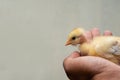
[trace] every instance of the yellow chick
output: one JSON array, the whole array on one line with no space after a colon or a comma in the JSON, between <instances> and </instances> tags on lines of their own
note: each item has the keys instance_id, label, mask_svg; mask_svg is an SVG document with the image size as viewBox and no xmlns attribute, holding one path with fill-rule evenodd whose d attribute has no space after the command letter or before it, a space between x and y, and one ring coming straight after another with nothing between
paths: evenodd
<instances>
[{"instance_id":1,"label":"yellow chick","mask_svg":"<svg viewBox=\"0 0 120 80\"><path fill-rule=\"evenodd\" d=\"M66 47L68 45L75 45L79 44L79 48L80 52L84 55L93 56L98 56L109 60L117 64L119 64L120 58L120 37L110 36L102 36L94 37L93 40L92 40L89 42L87 42L87 40L84 35L85 31L84 29L80 28L74 28L76 29L72 30L68 36L68 39L66 43Z\"/></svg>"}]
</instances>

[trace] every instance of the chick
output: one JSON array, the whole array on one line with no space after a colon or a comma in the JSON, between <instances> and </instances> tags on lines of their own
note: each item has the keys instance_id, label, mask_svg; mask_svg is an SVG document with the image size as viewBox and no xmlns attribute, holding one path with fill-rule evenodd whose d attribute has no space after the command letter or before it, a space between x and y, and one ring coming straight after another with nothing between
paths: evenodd
<instances>
[{"instance_id":1,"label":"chick","mask_svg":"<svg viewBox=\"0 0 120 80\"><path fill-rule=\"evenodd\" d=\"M117 64L119 64L120 58L120 37L112 36L100 36L94 37L89 43L87 40L84 35L85 34L85 30L81 28L74 28L76 29L72 30L68 36L67 43L66 41L66 46L69 45L78 45L79 43L79 47L78 47L80 51L83 55L94 56L98 56L104 58L113 62Z\"/></svg>"}]
</instances>

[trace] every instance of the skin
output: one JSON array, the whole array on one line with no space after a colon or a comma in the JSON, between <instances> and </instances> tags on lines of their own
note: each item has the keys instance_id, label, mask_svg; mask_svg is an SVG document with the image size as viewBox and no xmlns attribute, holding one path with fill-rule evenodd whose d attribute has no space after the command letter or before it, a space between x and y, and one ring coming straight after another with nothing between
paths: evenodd
<instances>
[{"instance_id":1,"label":"skin","mask_svg":"<svg viewBox=\"0 0 120 80\"><path fill-rule=\"evenodd\" d=\"M81 56L79 52L76 51L72 53L72 54L65 58L63 63L64 69L67 75L70 80L119 80L120 78L120 66L117 65L105 59L99 57L89 56ZM84 34L87 39L88 43L91 39L92 41L92 38L100 35L100 33L99 29L95 28L90 31L88 31ZM104 34L106 36L110 36L113 34L109 31L105 31Z\"/></svg>"}]
</instances>

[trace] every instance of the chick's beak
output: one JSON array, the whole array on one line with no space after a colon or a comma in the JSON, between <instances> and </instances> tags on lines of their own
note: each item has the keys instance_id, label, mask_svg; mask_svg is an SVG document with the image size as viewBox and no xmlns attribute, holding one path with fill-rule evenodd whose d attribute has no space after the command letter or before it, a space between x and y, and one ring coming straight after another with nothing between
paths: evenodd
<instances>
[{"instance_id":1,"label":"chick's beak","mask_svg":"<svg viewBox=\"0 0 120 80\"><path fill-rule=\"evenodd\" d=\"M71 42L72 41L68 40L65 45L66 46L71 44Z\"/></svg>"}]
</instances>

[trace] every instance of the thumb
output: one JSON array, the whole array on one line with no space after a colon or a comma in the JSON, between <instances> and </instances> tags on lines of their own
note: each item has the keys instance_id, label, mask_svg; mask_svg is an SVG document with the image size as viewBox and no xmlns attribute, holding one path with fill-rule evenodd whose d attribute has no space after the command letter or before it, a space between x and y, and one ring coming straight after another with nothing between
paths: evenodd
<instances>
[{"instance_id":1,"label":"thumb","mask_svg":"<svg viewBox=\"0 0 120 80\"><path fill-rule=\"evenodd\" d=\"M80 57L80 52L76 51L74 51L74 52L70 54L67 58L75 58Z\"/></svg>"}]
</instances>

